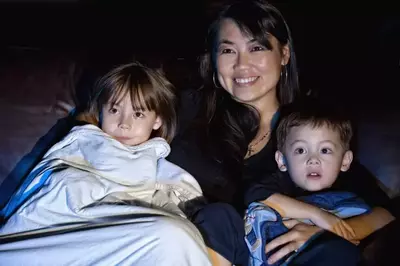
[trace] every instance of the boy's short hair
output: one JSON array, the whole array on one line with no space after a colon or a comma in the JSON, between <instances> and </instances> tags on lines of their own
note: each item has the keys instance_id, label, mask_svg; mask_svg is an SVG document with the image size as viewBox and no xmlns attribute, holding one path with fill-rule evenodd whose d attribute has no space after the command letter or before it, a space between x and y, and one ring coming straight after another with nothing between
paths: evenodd
<instances>
[{"instance_id":1,"label":"boy's short hair","mask_svg":"<svg viewBox=\"0 0 400 266\"><path fill-rule=\"evenodd\" d=\"M353 134L353 130L351 121L349 117L343 113L343 111L336 107L330 104L321 102L315 99L307 98L287 105L282 107L280 111L280 116L276 132L278 150L283 150L288 134L293 127L304 126L308 125L314 128L318 128L324 126L326 126L332 130L339 133L342 146L346 150L350 149L350 144Z\"/></svg>"},{"instance_id":2,"label":"boy's short hair","mask_svg":"<svg viewBox=\"0 0 400 266\"><path fill-rule=\"evenodd\" d=\"M97 81L95 88L89 102L88 109L79 118L84 121L95 124L100 126L101 120L100 114L103 106L109 102L113 103L117 102L126 95L130 95L131 97L134 110L145 110L154 111L162 119L162 125L151 137L161 137L171 142L176 132L177 121L176 106L176 99L175 90L172 84L166 78L161 71L147 67L137 62L127 64L121 65L111 70Z\"/></svg>"}]
</instances>

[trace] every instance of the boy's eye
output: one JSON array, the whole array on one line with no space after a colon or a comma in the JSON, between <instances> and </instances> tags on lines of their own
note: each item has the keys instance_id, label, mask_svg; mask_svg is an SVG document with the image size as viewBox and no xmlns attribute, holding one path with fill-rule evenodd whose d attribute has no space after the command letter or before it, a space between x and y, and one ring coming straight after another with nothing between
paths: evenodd
<instances>
[{"instance_id":1,"label":"boy's eye","mask_svg":"<svg viewBox=\"0 0 400 266\"><path fill-rule=\"evenodd\" d=\"M322 150L321 148L321 153L324 154L328 154L332 153L332 150L328 148L323 148Z\"/></svg>"},{"instance_id":2,"label":"boy's eye","mask_svg":"<svg viewBox=\"0 0 400 266\"><path fill-rule=\"evenodd\" d=\"M295 148L295 153L298 154L304 154L305 153L305 149L301 148L297 148L296 150Z\"/></svg>"}]
</instances>

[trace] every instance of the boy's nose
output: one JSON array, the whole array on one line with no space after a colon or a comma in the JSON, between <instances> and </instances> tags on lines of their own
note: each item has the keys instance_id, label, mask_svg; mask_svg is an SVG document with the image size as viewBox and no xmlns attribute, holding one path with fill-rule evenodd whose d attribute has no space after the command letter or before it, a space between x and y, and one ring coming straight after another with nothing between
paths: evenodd
<instances>
[{"instance_id":1,"label":"boy's nose","mask_svg":"<svg viewBox=\"0 0 400 266\"><path fill-rule=\"evenodd\" d=\"M319 165L320 163L320 161L318 157L316 156L310 156L310 157L307 162L308 165Z\"/></svg>"}]
</instances>

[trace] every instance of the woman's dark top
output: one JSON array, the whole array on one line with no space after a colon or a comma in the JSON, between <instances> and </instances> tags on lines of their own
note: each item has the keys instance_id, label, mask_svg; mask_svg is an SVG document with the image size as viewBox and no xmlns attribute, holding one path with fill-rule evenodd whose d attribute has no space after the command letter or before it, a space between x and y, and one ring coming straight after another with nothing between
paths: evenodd
<instances>
[{"instance_id":1,"label":"woman's dark top","mask_svg":"<svg viewBox=\"0 0 400 266\"><path fill-rule=\"evenodd\" d=\"M193 91L186 91L182 93L180 109L178 111L180 116L179 131L171 145L171 153L167 159L186 170L196 178L209 202L225 202L234 205L238 210L242 211L249 203L266 199L271 193L271 183L275 182L273 175L278 169L275 160L276 143L274 130L272 133L270 141L260 152L249 158L244 161L242 179L240 183L230 182L229 177L223 176L221 164L214 160L200 149L196 136L196 132L186 130L196 115L198 110L199 97L197 93ZM364 167L356 161L353 161L349 171L340 174L332 189L352 192L365 200L371 207L378 206L385 206L389 201L387 195L378 187L375 177Z\"/></svg>"}]
</instances>

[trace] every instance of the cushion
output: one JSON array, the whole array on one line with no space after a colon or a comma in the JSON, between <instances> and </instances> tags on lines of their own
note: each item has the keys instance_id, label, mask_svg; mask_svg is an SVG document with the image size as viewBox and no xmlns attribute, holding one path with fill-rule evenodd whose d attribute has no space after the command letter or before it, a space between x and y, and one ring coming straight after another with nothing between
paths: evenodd
<instances>
[{"instance_id":1,"label":"cushion","mask_svg":"<svg viewBox=\"0 0 400 266\"><path fill-rule=\"evenodd\" d=\"M76 63L72 60L38 51L30 51L12 50L7 52L7 58L0 63L0 86L1 90L0 99L0 112L3 116L0 131L0 207L13 186L9 183L17 183L29 171L37 156L43 155L42 152L34 149L39 140L48 133L58 120L68 115L74 105L74 85L78 77ZM7 184L4 179L10 179ZM49 147L41 147L42 150ZM43 140L40 145L44 145Z\"/></svg>"},{"instance_id":2,"label":"cushion","mask_svg":"<svg viewBox=\"0 0 400 266\"><path fill-rule=\"evenodd\" d=\"M368 168L378 179L383 190L392 198L400 195L400 166L398 154L398 150L400 146L400 125L397 121L400 114L400 110L379 108L379 110L363 110L362 116L359 117L358 132L358 155L360 162Z\"/></svg>"}]
</instances>

